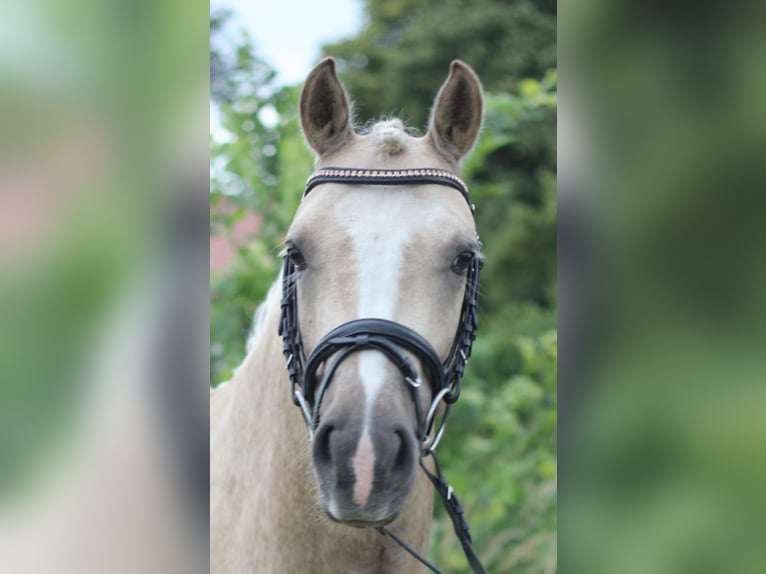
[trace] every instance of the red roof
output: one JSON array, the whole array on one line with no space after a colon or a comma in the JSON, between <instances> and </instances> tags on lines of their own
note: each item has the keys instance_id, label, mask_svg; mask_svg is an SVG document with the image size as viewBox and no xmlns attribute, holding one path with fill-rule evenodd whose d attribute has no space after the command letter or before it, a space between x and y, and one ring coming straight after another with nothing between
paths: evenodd
<instances>
[{"instance_id":1,"label":"red roof","mask_svg":"<svg viewBox=\"0 0 766 574\"><path fill-rule=\"evenodd\" d=\"M225 271L239 248L245 246L253 237L257 236L260 229L261 221L259 216L252 212L247 212L243 218L239 220L229 229L222 233L220 228L211 233L210 240L210 272L221 272Z\"/></svg>"}]
</instances>

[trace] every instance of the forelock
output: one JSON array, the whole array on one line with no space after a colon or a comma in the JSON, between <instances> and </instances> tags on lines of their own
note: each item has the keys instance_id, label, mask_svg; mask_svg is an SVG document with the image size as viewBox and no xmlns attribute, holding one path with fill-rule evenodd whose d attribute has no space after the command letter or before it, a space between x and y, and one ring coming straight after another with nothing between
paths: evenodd
<instances>
[{"instance_id":1,"label":"forelock","mask_svg":"<svg viewBox=\"0 0 766 574\"><path fill-rule=\"evenodd\" d=\"M377 122L370 130L370 134L375 144L376 149L381 153L387 155L395 155L406 151L409 137L410 137L403 122L397 118Z\"/></svg>"}]
</instances>

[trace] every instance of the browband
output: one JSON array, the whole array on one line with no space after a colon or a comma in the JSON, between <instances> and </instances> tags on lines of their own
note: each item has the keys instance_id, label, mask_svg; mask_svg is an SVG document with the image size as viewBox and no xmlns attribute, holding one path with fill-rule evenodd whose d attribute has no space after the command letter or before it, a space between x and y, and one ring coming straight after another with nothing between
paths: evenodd
<instances>
[{"instance_id":1,"label":"browband","mask_svg":"<svg viewBox=\"0 0 766 574\"><path fill-rule=\"evenodd\" d=\"M322 183L358 184L369 185L391 185L424 184L430 183L448 186L460 191L473 213L476 209L470 199L467 186L462 179L450 171L437 168L395 169L368 169L327 167L318 169L308 178L303 196L305 198L312 189Z\"/></svg>"}]
</instances>

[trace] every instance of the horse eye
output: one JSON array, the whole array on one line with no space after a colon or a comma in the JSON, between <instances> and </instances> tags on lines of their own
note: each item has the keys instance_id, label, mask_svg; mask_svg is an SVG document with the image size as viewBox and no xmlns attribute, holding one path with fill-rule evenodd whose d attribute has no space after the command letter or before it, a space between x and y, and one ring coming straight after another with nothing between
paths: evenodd
<instances>
[{"instance_id":1,"label":"horse eye","mask_svg":"<svg viewBox=\"0 0 766 574\"><path fill-rule=\"evenodd\" d=\"M452 263L451 270L457 274L463 274L467 272L471 265L475 257L474 253L470 251L464 251L457 256Z\"/></svg>"},{"instance_id":2,"label":"horse eye","mask_svg":"<svg viewBox=\"0 0 766 574\"><path fill-rule=\"evenodd\" d=\"M287 252L287 255L296 269L301 271L306 265L306 261L304 256L301 251L294 247L290 247Z\"/></svg>"}]
</instances>

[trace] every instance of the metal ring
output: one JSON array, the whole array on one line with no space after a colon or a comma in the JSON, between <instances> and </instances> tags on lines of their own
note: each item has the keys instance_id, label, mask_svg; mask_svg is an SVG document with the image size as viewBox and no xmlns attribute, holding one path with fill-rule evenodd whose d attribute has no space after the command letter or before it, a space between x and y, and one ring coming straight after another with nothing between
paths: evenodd
<instances>
[{"instance_id":1,"label":"metal ring","mask_svg":"<svg viewBox=\"0 0 766 574\"><path fill-rule=\"evenodd\" d=\"M423 449L426 454L428 454L434 451L440 442L443 436L444 432L446 428L446 415L441 421L440 425L433 440L430 444L425 445Z\"/></svg>"},{"instance_id":2,"label":"metal ring","mask_svg":"<svg viewBox=\"0 0 766 574\"><path fill-rule=\"evenodd\" d=\"M449 388L445 387L436 395L432 401L424 421L424 426L422 431L424 436L422 451L427 454L429 452L433 450L441 438L444 428L444 424L442 421L434 438L430 443L427 434L432 427L436 412L440 402L449 392Z\"/></svg>"},{"instance_id":3,"label":"metal ring","mask_svg":"<svg viewBox=\"0 0 766 574\"><path fill-rule=\"evenodd\" d=\"M425 422L426 429L430 428L433 422L436 410L439 404L444 397L451 390L447 387L445 387L433 399L428 411L426 415Z\"/></svg>"},{"instance_id":4,"label":"metal ring","mask_svg":"<svg viewBox=\"0 0 766 574\"><path fill-rule=\"evenodd\" d=\"M313 421L309 407L304 397L302 392L299 388L295 388L293 394L293 395L299 406L303 415L309 436L313 441L314 433L312 426Z\"/></svg>"}]
</instances>

